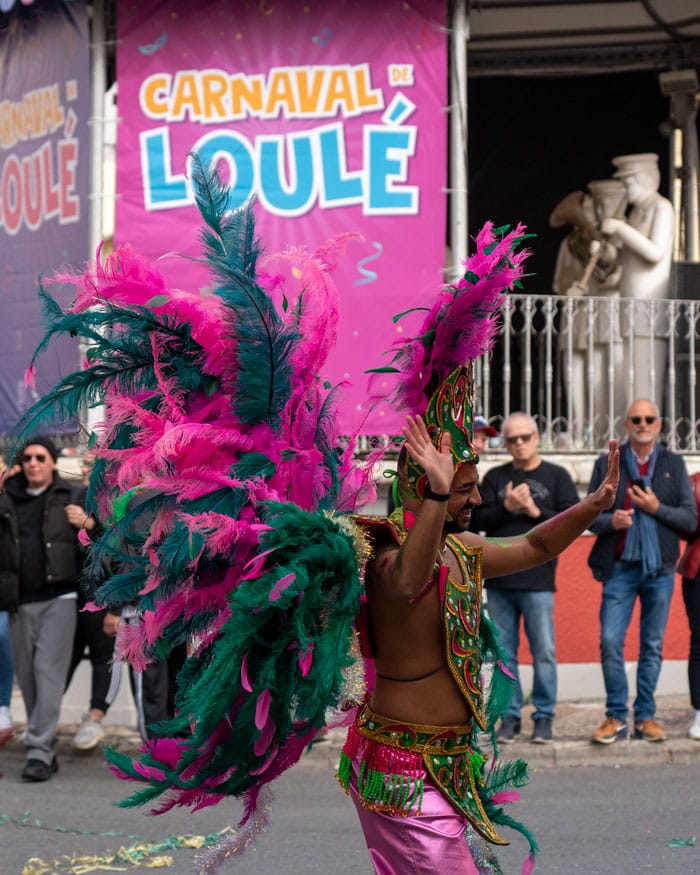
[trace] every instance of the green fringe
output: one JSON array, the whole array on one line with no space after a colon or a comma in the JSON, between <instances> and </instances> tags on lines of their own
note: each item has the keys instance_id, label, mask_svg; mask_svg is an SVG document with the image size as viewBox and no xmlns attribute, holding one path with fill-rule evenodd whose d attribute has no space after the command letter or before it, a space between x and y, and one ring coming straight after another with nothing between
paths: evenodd
<instances>
[{"instance_id":1,"label":"green fringe","mask_svg":"<svg viewBox=\"0 0 700 875\"><path fill-rule=\"evenodd\" d=\"M350 775L352 763L351 758L343 752L341 752L338 766L336 774L337 779L341 785L347 792L349 788Z\"/></svg>"},{"instance_id":2,"label":"green fringe","mask_svg":"<svg viewBox=\"0 0 700 875\"><path fill-rule=\"evenodd\" d=\"M424 791L424 779L390 773L367 768L366 763L361 762L358 776L358 791L361 799L371 807L406 812L421 809ZM351 761L345 754L341 754L337 775L341 785L348 789Z\"/></svg>"}]
</instances>

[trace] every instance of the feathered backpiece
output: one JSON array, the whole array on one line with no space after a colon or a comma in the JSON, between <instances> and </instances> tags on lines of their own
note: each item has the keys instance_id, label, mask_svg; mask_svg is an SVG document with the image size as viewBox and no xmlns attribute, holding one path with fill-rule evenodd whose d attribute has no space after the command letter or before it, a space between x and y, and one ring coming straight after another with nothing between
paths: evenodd
<instances>
[{"instance_id":1,"label":"feathered backpiece","mask_svg":"<svg viewBox=\"0 0 700 875\"><path fill-rule=\"evenodd\" d=\"M353 436L342 444L335 428L335 392L318 377L335 339L339 300L331 275L334 258L353 234L336 238L312 254L298 248L263 261L255 232L252 206L229 213L227 190L194 159L191 179L205 226L202 239L213 288L207 295L170 288L160 274L128 246L119 249L78 276L57 276L76 285L78 298L66 313L42 292L50 327L42 347L58 332L88 339L85 368L65 378L27 413L20 427L28 432L50 420L65 420L87 404L104 403L105 420L91 440L96 460L87 505L104 525L104 534L91 545L89 571L96 581L106 566L112 570L93 595L98 607L136 603L140 621L120 628L116 652L138 669L186 641L191 652L178 679L177 713L142 750L136 762L118 752L107 752L114 771L146 785L124 804L156 802L156 813L176 805L207 806L229 795L246 797L247 818L255 811L259 790L295 762L324 725L326 709L339 703L348 671L356 659L353 621L359 610L360 584L355 538L334 511L350 511L371 498L370 465L360 470L353 461ZM242 848L238 838L225 849L228 857Z\"/></svg>"}]
</instances>

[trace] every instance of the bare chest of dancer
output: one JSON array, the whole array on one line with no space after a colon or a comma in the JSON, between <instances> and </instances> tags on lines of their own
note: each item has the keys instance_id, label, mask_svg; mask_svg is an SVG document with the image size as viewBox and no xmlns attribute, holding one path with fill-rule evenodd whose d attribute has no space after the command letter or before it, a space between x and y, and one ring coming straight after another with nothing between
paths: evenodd
<instances>
[{"instance_id":1,"label":"bare chest of dancer","mask_svg":"<svg viewBox=\"0 0 700 875\"><path fill-rule=\"evenodd\" d=\"M387 582L375 578L376 569L369 566L366 577L369 624L371 629L376 677L370 704L373 709L386 716L409 722L437 725L464 724L471 719L469 709L447 667L439 587L436 580L413 602L392 598ZM440 559L455 580L462 581L462 573L452 552L446 548Z\"/></svg>"}]
</instances>

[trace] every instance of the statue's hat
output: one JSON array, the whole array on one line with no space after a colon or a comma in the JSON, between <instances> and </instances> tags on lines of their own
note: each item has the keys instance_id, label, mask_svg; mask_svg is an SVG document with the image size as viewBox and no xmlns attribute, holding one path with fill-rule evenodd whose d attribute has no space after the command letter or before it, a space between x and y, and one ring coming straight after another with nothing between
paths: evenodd
<instances>
[{"instance_id":1,"label":"statue's hat","mask_svg":"<svg viewBox=\"0 0 700 875\"><path fill-rule=\"evenodd\" d=\"M613 157L612 162L616 169L613 175L616 178L622 178L640 172L645 172L658 173L658 155L655 153L635 153Z\"/></svg>"}]
</instances>

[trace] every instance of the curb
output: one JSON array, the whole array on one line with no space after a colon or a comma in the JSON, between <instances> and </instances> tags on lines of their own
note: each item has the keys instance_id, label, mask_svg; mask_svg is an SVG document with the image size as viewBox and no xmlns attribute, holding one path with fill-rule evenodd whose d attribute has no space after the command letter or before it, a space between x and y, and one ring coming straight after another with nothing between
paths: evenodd
<instances>
[{"instance_id":1,"label":"curb","mask_svg":"<svg viewBox=\"0 0 700 875\"><path fill-rule=\"evenodd\" d=\"M557 767L613 767L667 764L700 764L700 743L691 739L670 738L666 741L650 743L642 740L626 739L607 745L596 744L588 740L556 741L546 744L534 744L522 741L500 746L500 756L503 760L523 758L531 769L543 769Z\"/></svg>"},{"instance_id":2,"label":"curb","mask_svg":"<svg viewBox=\"0 0 700 875\"><path fill-rule=\"evenodd\" d=\"M555 722L555 739L546 744L534 744L529 740L524 720L523 735L510 744L501 744L499 752L503 761L524 759L532 770L571 767L604 767L611 768L656 764L683 765L700 765L700 742L686 736L688 706L666 709L664 724L670 736L666 741L654 743L628 738L606 746L590 742L590 735L602 711L601 706L576 703L558 705L562 717ZM57 753L78 759L88 756L100 755L103 746L134 754L142 744L139 734L134 728L116 724L105 724L105 736L94 749L86 751L74 749L72 739L80 724L63 724L58 725ZM300 765L335 769L345 740L346 728L335 728L325 732L302 759ZM21 736L22 724L17 724L15 734L1 747L4 752L23 755L23 746ZM557 726L560 722L561 737L557 738ZM529 709L524 709L522 717L526 718Z\"/></svg>"}]
</instances>

